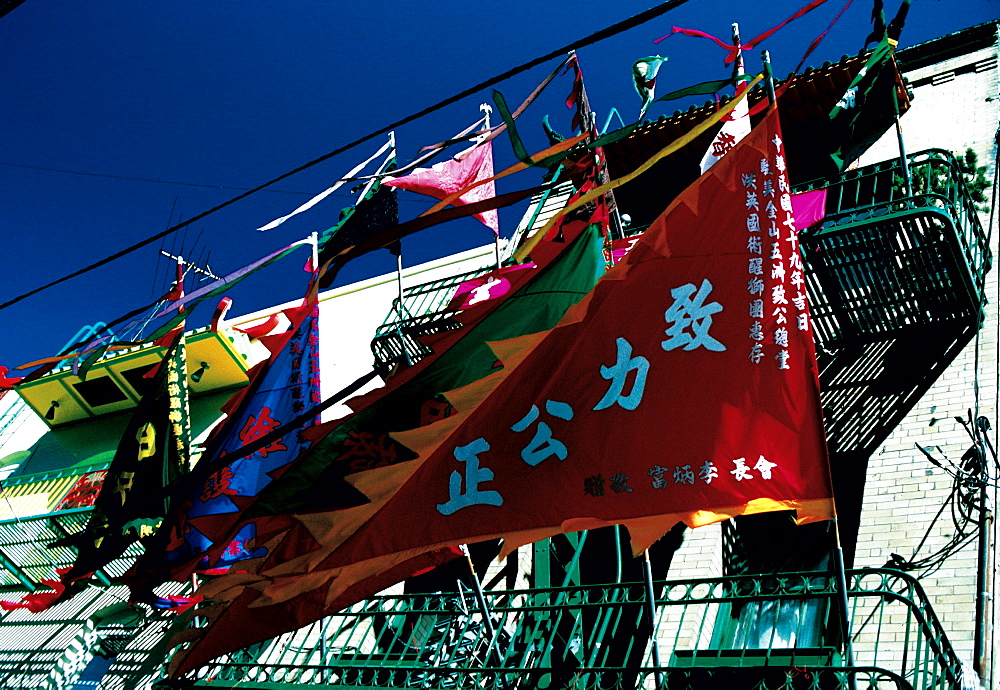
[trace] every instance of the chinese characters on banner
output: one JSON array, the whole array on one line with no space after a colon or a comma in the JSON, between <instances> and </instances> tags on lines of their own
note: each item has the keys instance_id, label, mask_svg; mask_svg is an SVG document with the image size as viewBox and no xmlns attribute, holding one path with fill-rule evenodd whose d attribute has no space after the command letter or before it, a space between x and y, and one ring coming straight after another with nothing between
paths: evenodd
<instances>
[{"instance_id":1,"label":"chinese characters on banner","mask_svg":"<svg viewBox=\"0 0 1000 690\"><path fill-rule=\"evenodd\" d=\"M760 156L759 164L740 171L740 179L745 195L748 266L747 291L749 295L748 311L752 321L749 333L750 344L748 357L755 365L772 359L780 370L790 371L792 359L804 357L806 353L795 350L795 339L789 339L789 330L809 331L809 316L806 306L805 284L791 194L787 173L782 139L775 133L768 155ZM770 317L769 330L764 331L765 315Z\"/></svg>"},{"instance_id":2,"label":"chinese characters on banner","mask_svg":"<svg viewBox=\"0 0 1000 690\"><path fill-rule=\"evenodd\" d=\"M159 554L167 568L180 568L185 562L201 571L218 572L240 560L263 555L267 550L253 548L251 543L257 535L255 524L251 521L208 557L218 534L226 534L239 517L243 502L256 496L272 479L307 447L308 443L295 432L290 432L246 456L220 466L190 490L173 515L169 539L162 550L151 550L139 564L146 569L155 554ZM292 333L263 337L272 339L269 346L278 350L256 389L241 407L240 413L220 429L219 437L209 441L209 452L215 449L215 457L206 458L203 462L216 462L264 436L320 401L317 319L318 313L315 305L310 305L308 314Z\"/></svg>"},{"instance_id":3,"label":"chinese characters on banner","mask_svg":"<svg viewBox=\"0 0 1000 690\"><path fill-rule=\"evenodd\" d=\"M638 551L681 519L695 527L739 514L795 509L801 522L833 517L832 494L819 402L818 378L777 114L773 112L743 141L669 207L631 251L553 331L494 344L504 370L448 395L459 414L394 438L421 455L411 477L368 522L342 544L329 549L323 568L422 547L505 536L508 548L549 535L615 523L628 524Z\"/></svg>"}]
</instances>

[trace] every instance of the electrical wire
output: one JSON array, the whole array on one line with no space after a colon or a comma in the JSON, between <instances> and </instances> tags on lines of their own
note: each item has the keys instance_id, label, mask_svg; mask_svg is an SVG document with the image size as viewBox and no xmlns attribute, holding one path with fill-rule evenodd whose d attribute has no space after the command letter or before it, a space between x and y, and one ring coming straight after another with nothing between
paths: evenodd
<instances>
[{"instance_id":1,"label":"electrical wire","mask_svg":"<svg viewBox=\"0 0 1000 690\"><path fill-rule=\"evenodd\" d=\"M997 487L989 471L990 465L979 439L978 431L989 422L984 418L974 418L970 409L971 425L961 418L956 417L973 441L973 445L962 457L963 463L953 471L944 465L918 444L917 448L934 464L953 479L951 490L940 507L908 560L894 553L882 567L903 571L921 571L915 577L919 580L932 576L942 567L947 560L977 539L980 524L983 519L986 507L979 505L979 493L983 485ZM933 553L921 559L916 558L932 533L936 524L946 509L950 509L954 532L947 542ZM852 639L857 640L878 609L874 607L863 622L853 630ZM945 458L954 468L954 463ZM992 453L992 445L987 446Z\"/></svg>"},{"instance_id":2,"label":"electrical wire","mask_svg":"<svg viewBox=\"0 0 1000 690\"><path fill-rule=\"evenodd\" d=\"M689 0L667 0L654 7L529 61L444 99L417 112L372 132L236 196L170 228L138 242L96 262L42 285L0 304L0 311L43 291L117 260L162 238L294 175L347 151L376 137L380 136L513 77L532 68L577 49L591 45L638 26L686 3Z\"/></svg>"},{"instance_id":3,"label":"electrical wire","mask_svg":"<svg viewBox=\"0 0 1000 690\"><path fill-rule=\"evenodd\" d=\"M979 505L979 493L984 485L995 486L995 479L990 476L988 460L979 440L980 421L973 417L970 409L970 424L962 418L956 417L972 440L973 444L963 456L961 465L953 472L931 456L927 449L919 448L929 460L953 478L951 489L910 558L905 560L898 554L892 554L884 567L907 571L922 571L918 578L926 577L939 569L947 559L967 546L978 534L978 529L983 517L984 506ZM945 509L949 509L954 532L947 542L933 553L921 559L915 558L925 544Z\"/></svg>"},{"instance_id":4,"label":"electrical wire","mask_svg":"<svg viewBox=\"0 0 1000 690\"><path fill-rule=\"evenodd\" d=\"M170 185L234 191L245 191L251 188L187 182L140 177L82 171L6 162L0 162L0 166L13 167L23 169L74 175L92 177ZM308 195L312 193L289 190L267 189L268 192L275 193L298 195Z\"/></svg>"}]
</instances>

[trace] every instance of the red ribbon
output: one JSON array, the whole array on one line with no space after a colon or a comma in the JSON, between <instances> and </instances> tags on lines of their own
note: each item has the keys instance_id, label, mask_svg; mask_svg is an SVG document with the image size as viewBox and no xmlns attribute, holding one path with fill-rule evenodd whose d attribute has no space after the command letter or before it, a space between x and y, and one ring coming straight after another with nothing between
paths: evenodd
<instances>
[{"instance_id":1,"label":"red ribbon","mask_svg":"<svg viewBox=\"0 0 1000 690\"><path fill-rule=\"evenodd\" d=\"M725 60L725 65L730 65L737 57L741 48L727 43L712 35L702 31L673 26L671 33L653 41L659 43L675 33L680 33L691 36L705 38L713 41L721 47L729 52ZM742 45L742 48L748 50L753 48L765 40L792 21L804 15L827 1L825 0L814 0L779 24Z\"/></svg>"}]
</instances>

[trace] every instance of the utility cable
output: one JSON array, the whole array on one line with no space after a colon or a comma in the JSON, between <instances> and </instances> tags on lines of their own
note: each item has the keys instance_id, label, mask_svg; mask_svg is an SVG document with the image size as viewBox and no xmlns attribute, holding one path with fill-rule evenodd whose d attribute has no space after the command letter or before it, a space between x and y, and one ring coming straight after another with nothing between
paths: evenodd
<instances>
[{"instance_id":1,"label":"utility cable","mask_svg":"<svg viewBox=\"0 0 1000 690\"><path fill-rule=\"evenodd\" d=\"M47 283L0 304L2 310L38 293L117 260L162 238L294 175L351 149L357 146L502 82L530 69L574 50L591 45L652 20L685 3L689 0L667 0L654 7L520 65L489 79L370 133L236 196L191 218L89 265Z\"/></svg>"},{"instance_id":2,"label":"utility cable","mask_svg":"<svg viewBox=\"0 0 1000 690\"><path fill-rule=\"evenodd\" d=\"M73 170L24 164L5 162L0 162L0 166L13 167L23 169L74 175L92 177L170 185L212 189L238 191L245 191L250 188L177 181L160 179ZM301 195L308 195L312 192L270 189L266 191L274 193Z\"/></svg>"}]
</instances>

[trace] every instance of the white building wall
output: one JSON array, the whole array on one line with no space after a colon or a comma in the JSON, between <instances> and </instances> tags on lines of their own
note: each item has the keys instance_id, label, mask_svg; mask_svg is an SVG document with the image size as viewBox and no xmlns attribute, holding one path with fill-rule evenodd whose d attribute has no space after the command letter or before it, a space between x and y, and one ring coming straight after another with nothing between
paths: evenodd
<instances>
[{"instance_id":1,"label":"white building wall","mask_svg":"<svg viewBox=\"0 0 1000 690\"><path fill-rule=\"evenodd\" d=\"M397 274L390 273L329 290L320 294L319 332L321 379L321 392L324 400L371 371L374 358L370 345L376 331L386 319L398 294ZM491 244L404 269L402 283L404 288L438 280L491 265L495 260L495 247ZM262 320L272 313L297 304L293 302L234 319L226 325L246 326ZM322 417L324 421L340 418L351 412L346 405L338 404L325 411ZM360 390L364 392L381 386L385 383L379 377Z\"/></svg>"},{"instance_id":2,"label":"white building wall","mask_svg":"<svg viewBox=\"0 0 1000 690\"><path fill-rule=\"evenodd\" d=\"M929 449L939 458L944 455L956 462L971 445L970 437L954 417L967 417L970 407L974 416L985 415L992 425L991 440L996 446L997 408L997 341L998 333L997 232L990 239L995 264L987 279L987 318L979 337L969 344L870 460L855 563L856 567L882 567L894 552L909 560L930 555L943 546L956 531L948 509L935 522L933 518L952 490L953 479L931 464L915 447L915 443ZM997 67L998 45L904 73L911 85L916 84L911 109L902 118L905 146L909 154L931 148L948 149L961 158L969 146L976 152L980 165L987 165L987 179L994 180L995 136L1000 116L1000 72ZM954 647L963 661L971 663L974 635L977 557L977 543L975 539L933 572L916 571ZM898 142L894 129L888 133L860 159L863 166L898 156ZM1000 651L1000 636L994 635L994 659ZM984 230L987 226L989 213L980 213ZM994 565L988 567L996 589ZM996 507L996 488L991 499Z\"/></svg>"}]
</instances>

